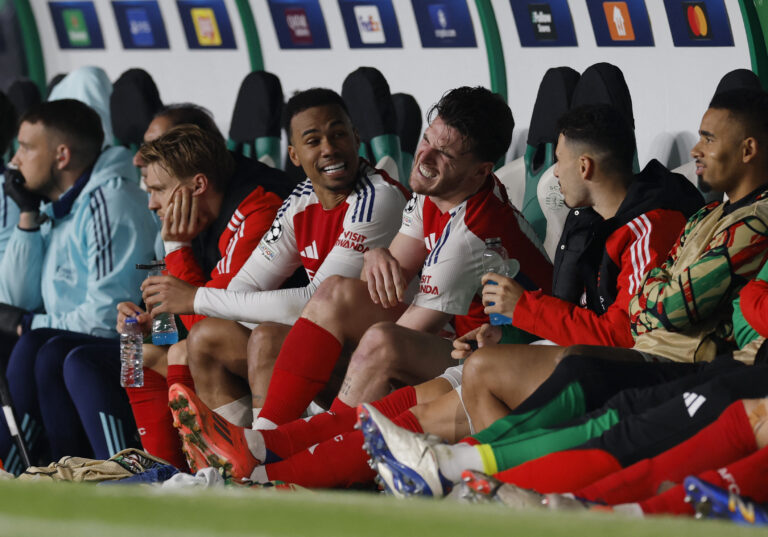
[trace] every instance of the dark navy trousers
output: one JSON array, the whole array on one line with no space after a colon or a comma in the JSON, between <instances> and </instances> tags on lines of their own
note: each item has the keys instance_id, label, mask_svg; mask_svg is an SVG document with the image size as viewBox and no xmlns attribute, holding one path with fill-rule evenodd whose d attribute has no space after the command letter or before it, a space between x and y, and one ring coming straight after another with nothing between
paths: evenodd
<instances>
[{"instance_id":1,"label":"dark navy trousers","mask_svg":"<svg viewBox=\"0 0 768 537\"><path fill-rule=\"evenodd\" d=\"M119 386L119 343L117 339L109 339L61 330L44 328L33 330L22 335L11 351L6 374L19 426L27 442L33 464L46 464L67 455L106 459L125 447L140 447L130 406L125 391ZM4 419L0 417L0 455L7 470L17 474L24 470L17 448L11 437Z\"/></svg>"}]
</instances>

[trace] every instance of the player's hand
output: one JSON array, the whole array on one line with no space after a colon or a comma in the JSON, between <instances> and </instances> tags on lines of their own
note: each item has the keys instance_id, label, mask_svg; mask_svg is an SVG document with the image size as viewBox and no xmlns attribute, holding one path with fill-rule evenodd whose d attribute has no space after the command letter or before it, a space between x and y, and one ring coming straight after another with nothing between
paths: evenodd
<instances>
[{"instance_id":1,"label":"player's hand","mask_svg":"<svg viewBox=\"0 0 768 537\"><path fill-rule=\"evenodd\" d=\"M169 203L164 215L161 236L164 241L189 242L195 238L210 222L202 216L199 207L199 197L194 195L192 189L178 184L171 193Z\"/></svg>"},{"instance_id":2,"label":"player's hand","mask_svg":"<svg viewBox=\"0 0 768 537\"><path fill-rule=\"evenodd\" d=\"M159 276L151 276L145 279L141 287L143 294L143 299L149 310L153 319L160 313L189 314L194 314L194 299L197 288L173 276L163 275Z\"/></svg>"},{"instance_id":3,"label":"player's hand","mask_svg":"<svg viewBox=\"0 0 768 537\"><path fill-rule=\"evenodd\" d=\"M29 191L26 187L26 181L20 171L14 167L8 167L5 172L5 181L3 185L3 189L6 196L10 197L17 205L21 213L29 212L38 214L40 205L44 198L38 194Z\"/></svg>"},{"instance_id":4,"label":"player's hand","mask_svg":"<svg viewBox=\"0 0 768 537\"><path fill-rule=\"evenodd\" d=\"M134 303L126 301L127 302L122 302L117 305L118 315L116 329L118 333L122 333L124 329L124 325L126 318L135 317L141 329L142 333L146 336L151 332L152 324L151 316Z\"/></svg>"},{"instance_id":5,"label":"player's hand","mask_svg":"<svg viewBox=\"0 0 768 537\"><path fill-rule=\"evenodd\" d=\"M0 334L12 338L21 334L21 324L24 317L28 312L27 310L11 305L2 303L0 306Z\"/></svg>"},{"instance_id":6,"label":"player's hand","mask_svg":"<svg viewBox=\"0 0 768 537\"><path fill-rule=\"evenodd\" d=\"M453 341L453 349L451 354L452 358L459 360L467 358L475 349L497 344L502 336L502 328L485 323L479 327L467 333Z\"/></svg>"},{"instance_id":7,"label":"player's hand","mask_svg":"<svg viewBox=\"0 0 768 537\"><path fill-rule=\"evenodd\" d=\"M362 274L362 279L367 282L369 292L373 302L387 308L396 306L403 301L407 285L399 263L386 248L376 248L364 253L364 264Z\"/></svg>"},{"instance_id":8,"label":"player's hand","mask_svg":"<svg viewBox=\"0 0 768 537\"><path fill-rule=\"evenodd\" d=\"M482 282L484 286L482 292L482 302L485 307L484 310L485 314L498 313L511 317L518 302L522 296L525 290L518 282L513 279L493 273L487 273L482 278Z\"/></svg>"}]
</instances>

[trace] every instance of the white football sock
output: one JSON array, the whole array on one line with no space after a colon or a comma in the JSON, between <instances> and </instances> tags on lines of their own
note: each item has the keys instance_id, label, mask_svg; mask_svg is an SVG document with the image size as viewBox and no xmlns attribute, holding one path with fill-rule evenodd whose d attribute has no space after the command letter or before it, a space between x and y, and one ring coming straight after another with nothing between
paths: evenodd
<instances>
[{"instance_id":1,"label":"white football sock","mask_svg":"<svg viewBox=\"0 0 768 537\"><path fill-rule=\"evenodd\" d=\"M452 445L445 445L441 444L434 446L440 472L445 478L454 483L458 483L461 479L461 473L467 469L483 471L483 462L479 452L474 446L462 443Z\"/></svg>"},{"instance_id":2,"label":"white football sock","mask_svg":"<svg viewBox=\"0 0 768 537\"><path fill-rule=\"evenodd\" d=\"M266 457L266 448L263 436L260 431L245 428L243 432L249 449L255 458L263 463Z\"/></svg>"},{"instance_id":3,"label":"white football sock","mask_svg":"<svg viewBox=\"0 0 768 537\"><path fill-rule=\"evenodd\" d=\"M251 412L251 397L248 395L214 409L215 412L231 423L242 427L250 425L252 413Z\"/></svg>"},{"instance_id":4,"label":"white football sock","mask_svg":"<svg viewBox=\"0 0 768 537\"><path fill-rule=\"evenodd\" d=\"M277 428L277 424L266 418L262 417L258 417L253 424L253 430L269 430Z\"/></svg>"},{"instance_id":5,"label":"white football sock","mask_svg":"<svg viewBox=\"0 0 768 537\"><path fill-rule=\"evenodd\" d=\"M613 511L619 513L640 518L644 517L644 513L639 503L627 503L625 504L619 504L612 507Z\"/></svg>"},{"instance_id":6,"label":"white football sock","mask_svg":"<svg viewBox=\"0 0 768 537\"><path fill-rule=\"evenodd\" d=\"M256 483L268 483L269 481L267 475L265 466L261 465L255 467L250 476L250 480Z\"/></svg>"}]
</instances>

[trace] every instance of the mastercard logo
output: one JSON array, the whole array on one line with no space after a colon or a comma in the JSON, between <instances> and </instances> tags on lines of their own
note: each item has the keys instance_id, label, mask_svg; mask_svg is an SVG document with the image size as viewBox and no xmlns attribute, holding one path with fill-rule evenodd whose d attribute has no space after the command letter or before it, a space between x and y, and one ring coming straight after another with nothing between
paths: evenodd
<instances>
[{"instance_id":1,"label":"mastercard logo","mask_svg":"<svg viewBox=\"0 0 768 537\"><path fill-rule=\"evenodd\" d=\"M695 4L690 4L686 6L686 16L690 34L694 38L706 38L710 37L710 27L704 5L700 3Z\"/></svg>"}]
</instances>

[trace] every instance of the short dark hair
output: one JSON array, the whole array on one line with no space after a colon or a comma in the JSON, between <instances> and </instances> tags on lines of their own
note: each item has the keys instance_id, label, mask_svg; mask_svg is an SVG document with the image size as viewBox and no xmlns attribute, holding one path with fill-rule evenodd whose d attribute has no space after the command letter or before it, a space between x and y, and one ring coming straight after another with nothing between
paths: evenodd
<instances>
[{"instance_id":1,"label":"short dark hair","mask_svg":"<svg viewBox=\"0 0 768 537\"><path fill-rule=\"evenodd\" d=\"M510 108L501 96L483 87L468 87L464 86L446 92L436 104L431 107L427 115L427 120L430 124L435 113L449 126L457 130L463 137L468 150L483 162L496 162L505 154L511 142L514 120Z\"/></svg>"},{"instance_id":2,"label":"short dark hair","mask_svg":"<svg viewBox=\"0 0 768 537\"><path fill-rule=\"evenodd\" d=\"M296 93L289 99L285 106L283 114L283 119L284 127L287 133L289 144L292 135L291 130L291 121L294 116L310 108L325 106L339 106L349 118L349 112L345 103L341 96L334 91L326 88L312 88L307 90Z\"/></svg>"},{"instance_id":3,"label":"short dark hair","mask_svg":"<svg viewBox=\"0 0 768 537\"><path fill-rule=\"evenodd\" d=\"M98 157L101 152L104 136L101 119L98 113L87 105L80 101L72 99L62 99L38 104L31 108L22 116L20 123L26 122L31 124L42 123L46 129L57 133L69 148L72 155L73 162L77 165L86 167L91 165Z\"/></svg>"},{"instance_id":4,"label":"short dark hair","mask_svg":"<svg viewBox=\"0 0 768 537\"><path fill-rule=\"evenodd\" d=\"M5 93L0 92L0 160L8 149L12 140L16 134L17 124L17 113L13 104Z\"/></svg>"},{"instance_id":5,"label":"short dark hair","mask_svg":"<svg viewBox=\"0 0 768 537\"><path fill-rule=\"evenodd\" d=\"M617 172L623 173L632 172L636 147L636 141L634 131L624 114L614 106L605 103L579 106L568 111L558 120L558 132L570 141L585 144L598 153L603 165Z\"/></svg>"},{"instance_id":6,"label":"short dark hair","mask_svg":"<svg viewBox=\"0 0 768 537\"><path fill-rule=\"evenodd\" d=\"M177 178L186 178L202 173L208 178L213 188L220 192L224 191L227 183L234 172L235 163L233 158L227 149L223 139L193 124L182 124L171 129L153 141L143 144L139 152L140 157L148 164L157 163L170 174Z\"/></svg>"},{"instance_id":7,"label":"short dark hair","mask_svg":"<svg viewBox=\"0 0 768 537\"><path fill-rule=\"evenodd\" d=\"M203 107L192 103L176 103L164 106L153 116L156 118L162 117L167 119L173 127L185 124L195 125L207 132L224 140L223 136L216 124L210 111Z\"/></svg>"},{"instance_id":8,"label":"short dark hair","mask_svg":"<svg viewBox=\"0 0 768 537\"><path fill-rule=\"evenodd\" d=\"M743 126L747 136L756 138L761 146L768 141L768 93L762 90L753 88L739 88L716 94L710 102L709 108L727 110L732 118Z\"/></svg>"}]
</instances>

